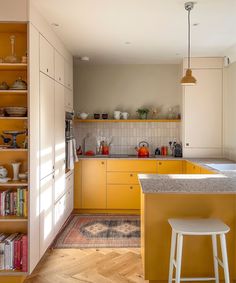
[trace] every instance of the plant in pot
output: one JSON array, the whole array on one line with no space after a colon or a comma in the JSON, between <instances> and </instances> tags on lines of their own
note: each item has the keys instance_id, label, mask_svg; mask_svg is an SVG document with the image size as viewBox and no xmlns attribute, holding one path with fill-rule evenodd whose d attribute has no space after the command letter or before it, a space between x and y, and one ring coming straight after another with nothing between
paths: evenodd
<instances>
[{"instance_id":1,"label":"plant in pot","mask_svg":"<svg viewBox=\"0 0 236 283\"><path fill-rule=\"evenodd\" d=\"M145 108L139 108L136 112L138 113L139 119L147 119L148 113L149 113L149 109Z\"/></svg>"}]
</instances>

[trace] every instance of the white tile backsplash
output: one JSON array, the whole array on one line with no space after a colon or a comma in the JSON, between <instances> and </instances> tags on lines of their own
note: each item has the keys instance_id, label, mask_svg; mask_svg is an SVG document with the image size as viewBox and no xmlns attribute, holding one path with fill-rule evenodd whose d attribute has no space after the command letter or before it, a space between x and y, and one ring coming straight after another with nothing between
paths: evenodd
<instances>
[{"instance_id":1,"label":"white tile backsplash","mask_svg":"<svg viewBox=\"0 0 236 283\"><path fill-rule=\"evenodd\" d=\"M174 141L172 140L180 141L180 128L181 126L179 122L121 122L111 123L107 122L89 123L85 123L75 122L74 127L74 133L77 145L77 148L79 145L83 145L85 137L89 134L94 136L113 137L113 140L111 148L111 154L134 154L135 152L134 146L137 146L140 141L147 141L150 145L151 153L153 154L157 146L167 146L169 141Z\"/></svg>"}]
</instances>

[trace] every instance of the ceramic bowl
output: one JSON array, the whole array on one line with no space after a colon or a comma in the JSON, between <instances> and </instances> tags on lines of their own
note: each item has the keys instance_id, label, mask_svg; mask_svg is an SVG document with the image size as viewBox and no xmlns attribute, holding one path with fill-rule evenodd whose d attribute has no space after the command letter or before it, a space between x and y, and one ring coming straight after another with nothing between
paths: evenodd
<instances>
[{"instance_id":1,"label":"ceramic bowl","mask_svg":"<svg viewBox=\"0 0 236 283\"><path fill-rule=\"evenodd\" d=\"M27 109L26 107L5 107L5 111L9 116L14 117L24 117L26 115Z\"/></svg>"},{"instance_id":2,"label":"ceramic bowl","mask_svg":"<svg viewBox=\"0 0 236 283\"><path fill-rule=\"evenodd\" d=\"M84 120L87 119L87 118L89 114L87 113L80 113L80 118Z\"/></svg>"}]
</instances>

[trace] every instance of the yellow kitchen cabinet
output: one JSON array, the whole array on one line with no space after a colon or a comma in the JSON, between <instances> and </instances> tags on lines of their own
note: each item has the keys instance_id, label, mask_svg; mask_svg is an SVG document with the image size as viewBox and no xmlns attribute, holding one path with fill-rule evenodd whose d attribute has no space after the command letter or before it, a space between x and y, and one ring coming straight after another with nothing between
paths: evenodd
<instances>
[{"instance_id":1,"label":"yellow kitchen cabinet","mask_svg":"<svg viewBox=\"0 0 236 283\"><path fill-rule=\"evenodd\" d=\"M105 209L106 207L106 160L90 160L86 159L88 160L82 160L82 208L85 209Z\"/></svg>"},{"instance_id":2,"label":"yellow kitchen cabinet","mask_svg":"<svg viewBox=\"0 0 236 283\"><path fill-rule=\"evenodd\" d=\"M107 188L107 208L110 209L140 209L140 186L138 185L108 185Z\"/></svg>"},{"instance_id":3,"label":"yellow kitchen cabinet","mask_svg":"<svg viewBox=\"0 0 236 283\"><path fill-rule=\"evenodd\" d=\"M75 162L74 171L74 209L80 209L82 204L82 160L78 160L80 161Z\"/></svg>"},{"instance_id":4,"label":"yellow kitchen cabinet","mask_svg":"<svg viewBox=\"0 0 236 283\"><path fill-rule=\"evenodd\" d=\"M157 173L160 174L182 174L183 172L183 161L181 160L166 160L164 161L158 161L157 164Z\"/></svg>"},{"instance_id":5,"label":"yellow kitchen cabinet","mask_svg":"<svg viewBox=\"0 0 236 283\"><path fill-rule=\"evenodd\" d=\"M186 162L185 165L185 173L188 174L201 174L201 167L191 162L187 161L184 162Z\"/></svg>"},{"instance_id":6,"label":"yellow kitchen cabinet","mask_svg":"<svg viewBox=\"0 0 236 283\"><path fill-rule=\"evenodd\" d=\"M129 172L107 172L107 183L110 184L139 184L138 178L138 174L137 173Z\"/></svg>"},{"instance_id":7,"label":"yellow kitchen cabinet","mask_svg":"<svg viewBox=\"0 0 236 283\"><path fill-rule=\"evenodd\" d=\"M108 160L107 163L107 171L127 172L131 172L150 173L156 173L157 171L157 162L154 160Z\"/></svg>"}]
</instances>

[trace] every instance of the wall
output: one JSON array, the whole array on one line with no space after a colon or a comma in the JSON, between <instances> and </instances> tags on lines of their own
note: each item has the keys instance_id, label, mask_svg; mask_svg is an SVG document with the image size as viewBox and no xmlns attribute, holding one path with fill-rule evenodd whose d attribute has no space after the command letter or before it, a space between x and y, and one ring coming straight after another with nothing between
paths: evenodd
<instances>
[{"instance_id":1,"label":"wall","mask_svg":"<svg viewBox=\"0 0 236 283\"><path fill-rule=\"evenodd\" d=\"M225 79L224 94L224 156L232 160L236 160L236 79L235 81L236 75L236 63L234 63L225 68L224 79Z\"/></svg>"},{"instance_id":2,"label":"wall","mask_svg":"<svg viewBox=\"0 0 236 283\"><path fill-rule=\"evenodd\" d=\"M75 122L74 127L74 133L77 143L77 147L84 144L84 140L87 135L93 136L97 138L103 137L108 138L112 138L111 154L136 154L136 151L134 149L140 141L147 141L150 145L151 152L153 155L157 146L168 145L169 141L180 141L180 122L130 122L108 123L104 122L94 123L83 123Z\"/></svg>"},{"instance_id":3,"label":"wall","mask_svg":"<svg viewBox=\"0 0 236 283\"><path fill-rule=\"evenodd\" d=\"M127 111L135 115L137 108L144 106L152 108L161 108L162 112L166 112L168 107L181 104L181 90L179 82L180 78L180 65L93 65L84 63L82 64L75 60L74 65L74 107L76 114L78 111L91 113L98 112L108 112L113 113L114 110L118 110Z\"/></svg>"}]
</instances>

